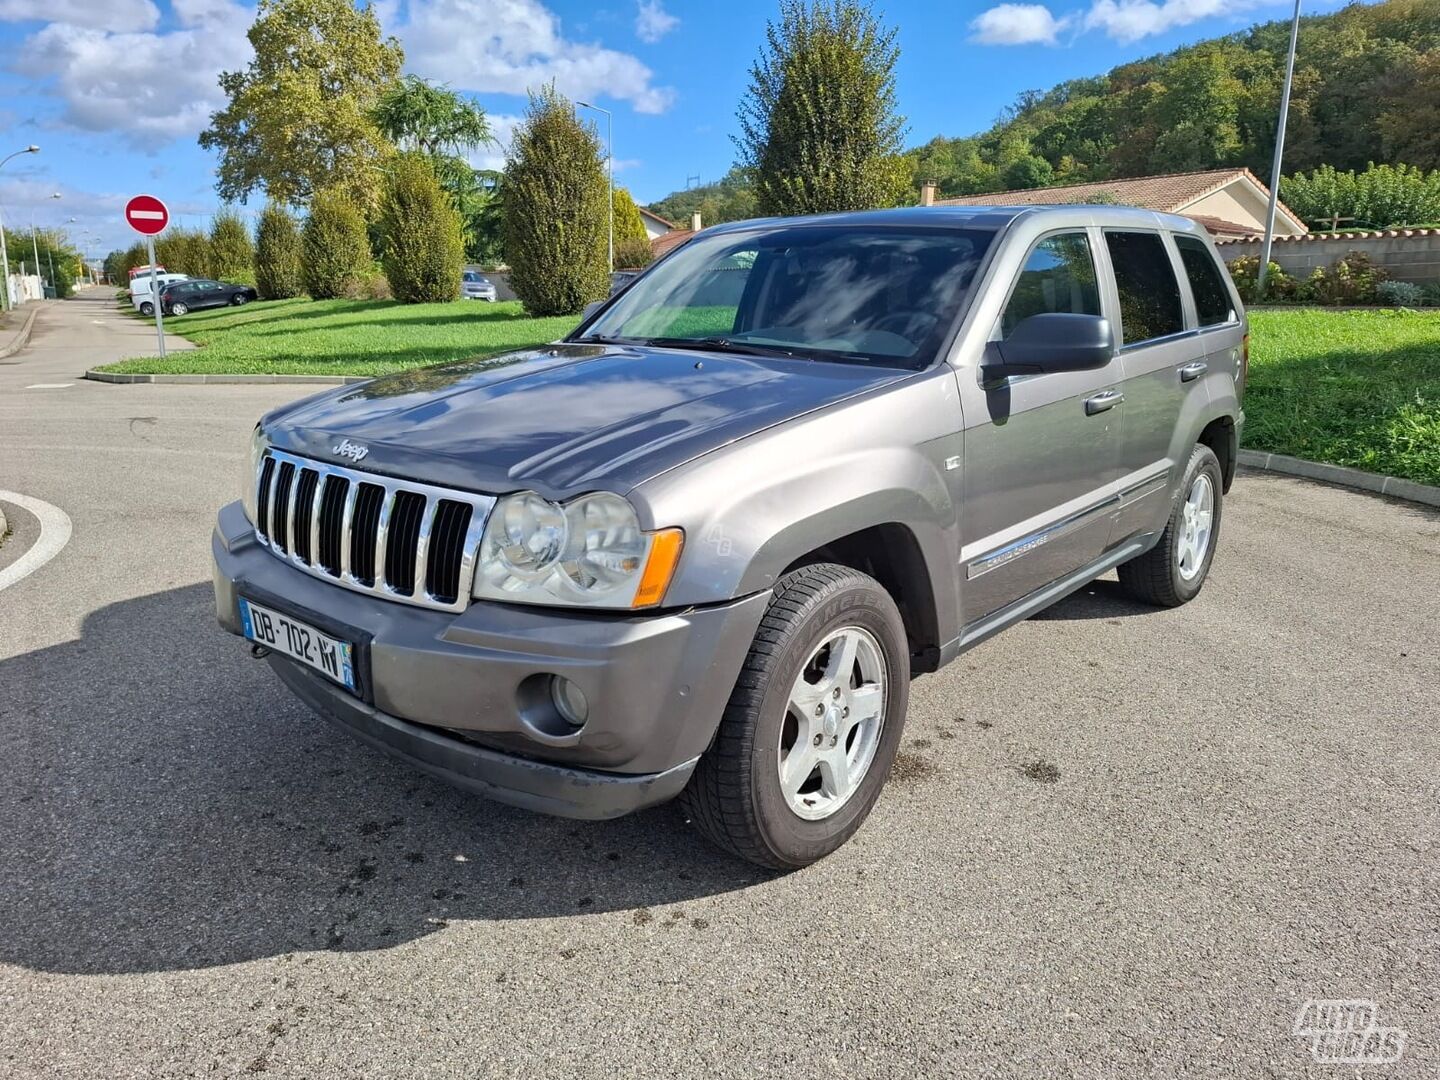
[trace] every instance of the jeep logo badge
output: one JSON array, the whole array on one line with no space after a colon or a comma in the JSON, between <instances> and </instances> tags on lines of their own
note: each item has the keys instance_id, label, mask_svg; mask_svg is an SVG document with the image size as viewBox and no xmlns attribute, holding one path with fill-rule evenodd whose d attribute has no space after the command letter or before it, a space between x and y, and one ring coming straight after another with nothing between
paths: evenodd
<instances>
[{"instance_id":1,"label":"jeep logo badge","mask_svg":"<svg viewBox=\"0 0 1440 1080\"><path fill-rule=\"evenodd\" d=\"M369 451L368 447L362 444L358 444L346 439L332 448L332 453L348 458L353 462L357 463L367 456Z\"/></svg>"}]
</instances>

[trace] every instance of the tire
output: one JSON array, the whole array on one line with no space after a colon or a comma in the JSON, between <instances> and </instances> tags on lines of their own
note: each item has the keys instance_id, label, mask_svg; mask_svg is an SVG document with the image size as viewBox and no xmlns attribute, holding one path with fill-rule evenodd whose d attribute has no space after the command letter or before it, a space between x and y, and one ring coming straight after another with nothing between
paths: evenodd
<instances>
[{"instance_id":1,"label":"tire","mask_svg":"<svg viewBox=\"0 0 1440 1080\"><path fill-rule=\"evenodd\" d=\"M139 309L140 313L146 317L154 316L154 304L150 302L142 302Z\"/></svg>"},{"instance_id":2,"label":"tire","mask_svg":"<svg viewBox=\"0 0 1440 1080\"><path fill-rule=\"evenodd\" d=\"M908 643L902 619L891 596L871 577L839 564L819 563L800 568L779 580L712 742L680 800L698 829L717 846L750 862L773 869L790 870L809 865L839 848L860 828L881 792L898 747L906 713L910 677ZM835 679L843 662L834 650L853 640L855 659L846 675ZM853 776L844 798L831 791L838 769ZM857 712L875 709L878 697L878 724L866 718L848 720L852 704ZM792 777L807 776L787 795L780 772L789 767ZM806 696L803 721L792 698ZM813 718L811 705L825 718Z\"/></svg>"},{"instance_id":3,"label":"tire","mask_svg":"<svg viewBox=\"0 0 1440 1080\"><path fill-rule=\"evenodd\" d=\"M1199 593L1208 574L1219 538L1222 515L1223 477L1218 458L1208 446L1197 444L1191 454L1168 523L1157 544L1151 550L1117 567L1122 589L1137 599L1160 606L1175 607L1190 601ZM1198 557L1195 553L1201 519L1194 500L1204 503L1206 484L1208 488L1209 518Z\"/></svg>"},{"instance_id":4,"label":"tire","mask_svg":"<svg viewBox=\"0 0 1440 1080\"><path fill-rule=\"evenodd\" d=\"M240 306L245 304L250 300L249 296L243 293L237 293L232 297L231 302L232 306Z\"/></svg>"},{"instance_id":5,"label":"tire","mask_svg":"<svg viewBox=\"0 0 1440 1080\"><path fill-rule=\"evenodd\" d=\"M171 305L170 314L173 316L183 316L189 312L188 306L182 302L176 302Z\"/></svg>"}]
</instances>

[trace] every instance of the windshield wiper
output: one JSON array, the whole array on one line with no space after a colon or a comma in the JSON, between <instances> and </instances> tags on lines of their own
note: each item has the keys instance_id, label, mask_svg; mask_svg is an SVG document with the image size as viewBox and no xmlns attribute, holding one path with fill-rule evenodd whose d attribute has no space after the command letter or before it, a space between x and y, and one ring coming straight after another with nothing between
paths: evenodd
<instances>
[{"instance_id":1,"label":"windshield wiper","mask_svg":"<svg viewBox=\"0 0 1440 1080\"><path fill-rule=\"evenodd\" d=\"M793 350L778 346L747 342L741 342L720 336L699 338L677 337L656 337L644 339L644 345L663 347L698 350L746 355L771 356L804 359L812 359Z\"/></svg>"}]
</instances>

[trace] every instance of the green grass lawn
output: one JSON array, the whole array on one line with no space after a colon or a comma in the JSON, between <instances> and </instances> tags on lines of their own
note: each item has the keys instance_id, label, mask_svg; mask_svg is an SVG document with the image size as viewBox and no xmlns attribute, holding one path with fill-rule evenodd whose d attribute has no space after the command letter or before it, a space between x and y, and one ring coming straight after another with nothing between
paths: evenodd
<instances>
[{"instance_id":1,"label":"green grass lawn","mask_svg":"<svg viewBox=\"0 0 1440 1080\"><path fill-rule=\"evenodd\" d=\"M1252 312L1252 357L1244 442L1247 447L1365 469L1440 485L1440 311L1332 310L1313 308L1259 309ZM167 322L167 327L202 346L199 350L108 364L109 371L168 373L377 374L537 345L563 337L578 321L578 317L526 318L518 303L401 305L394 302L289 300L195 313Z\"/></svg>"},{"instance_id":2,"label":"green grass lawn","mask_svg":"<svg viewBox=\"0 0 1440 1080\"><path fill-rule=\"evenodd\" d=\"M1430 484L1440 484L1440 311L1374 310L1258 309L1251 312L1252 349L1243 446L1387 474Z\"/></svg>"},{"instance_id":3,"label":"green grass lawn","mask_svg":"<svg viewBox=\"0 0 1440 1080\"><path fill-rule=\"evenodd\" d=\"M418 366L487 355L550 342L564 335L579 322L578 317L528 318L517 302L489 304L477 301L408 305L387 301L310 300L296 299L201 311L165 320L166 329L203 347L195 351L173 352L166 358L143 357L106 365L102 370L126 373L150 373L376 375Z\"/></svg>"}]
</instances>

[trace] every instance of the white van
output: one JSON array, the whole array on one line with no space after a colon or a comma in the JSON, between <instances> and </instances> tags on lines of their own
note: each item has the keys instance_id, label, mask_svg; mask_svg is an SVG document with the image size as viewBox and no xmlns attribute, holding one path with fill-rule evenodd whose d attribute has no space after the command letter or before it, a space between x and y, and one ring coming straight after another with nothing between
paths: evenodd
<instances>
[{"instance_id":1,"label":"white van","mask_svg":"<svg viewBox=\"0 0 1440 1080\"><path fill-rule=\"evenodd\" d=\"M131 282L131 296L133 306L143 315L153 315L155 306L154 299L157 285L161 288L174 281L187 280L189 275L166 272L154 273L147 271L135 276Z\"/></svg>"}]
</instances>

